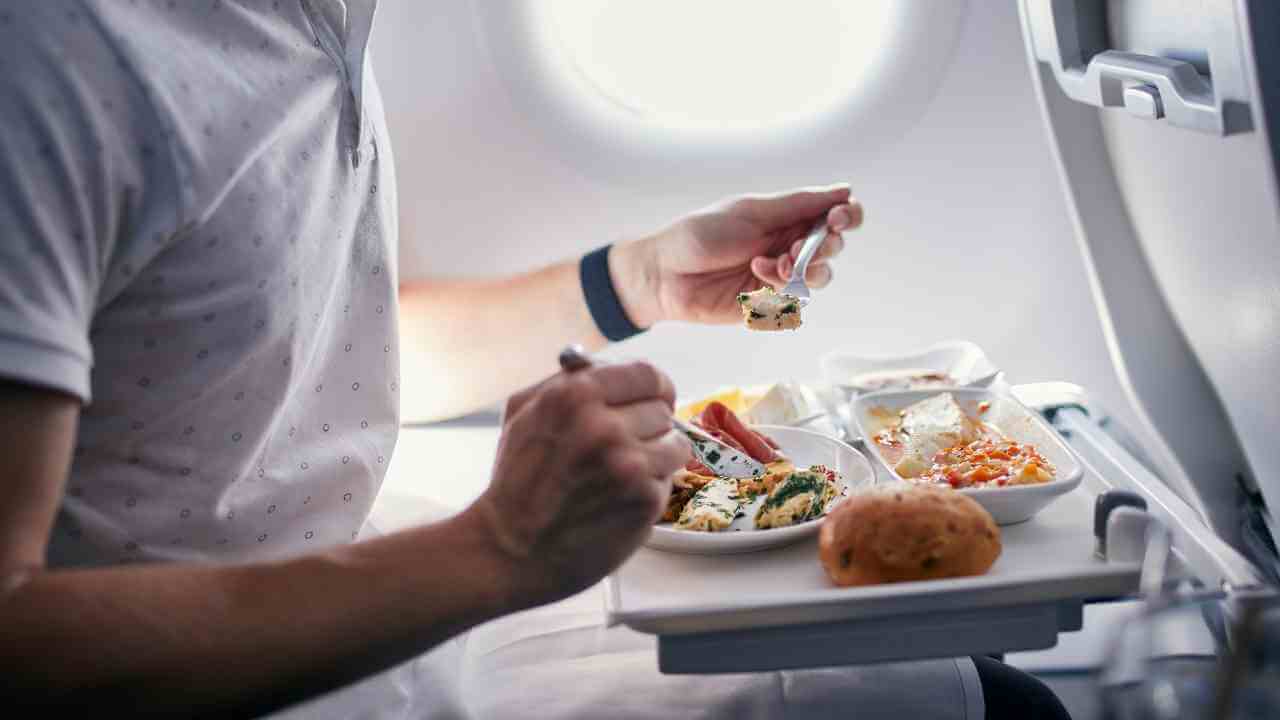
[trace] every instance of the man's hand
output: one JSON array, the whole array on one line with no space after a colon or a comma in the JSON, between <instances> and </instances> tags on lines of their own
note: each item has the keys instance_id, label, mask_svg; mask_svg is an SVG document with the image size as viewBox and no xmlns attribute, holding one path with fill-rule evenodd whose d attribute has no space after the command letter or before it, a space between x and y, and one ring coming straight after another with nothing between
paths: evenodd
<instances>
[{"instance_id":1,"label":"man's hand","mask_svg":"<svg viewBox=\"0 0 1280 720\"><path fill-rule=\"evenodd\" d=\"M806 280L811 288L825 287L833 278L829 261L845 247L841 233L860 226L864 211L845 186L816 190L805 190L772 196L742 196L687 216L656 235L616 246L610 253L610 270L628 315L638 325L645 328L663 319L707 323L729 323L741 320L736 294L751 291L766 283L778 289L787 283L805 237L818 219L826 215L829 234L807 269Z\"/></svg>"},{"instance_id":2,"label":"man's hand","mask_svg":"<svg viewBox=\"0 0 1280 720\"><path fill-rule=\"evenodd\" d=\"M482 517L508 562L512 577L513 609L547 602L582 590L620 565L638 547L662 513L670 491L669 475L685 463L690 453L688 441L671 427L674 388L669 378L645 363L592 367L555 376L512 397L507 406L502 437L490 487L466 513Z\"/></svg>"},{"instance_id":3,"label":"man's hand","mask_svg":"<svg viewBox=\"0 0 1280 720\"><path fill-rule=\"evenodd\" d=\"M489 279L432 279L407 284L401 289L402 366L415 369L404 374L403 417L419 420L451 417L491 404L553 371L556 354L567 343L578 343L593 351L607 343L588 310L579 278L578 258L518 276ZM830 233L807 270L810 288L823 288L833 278L829 261L843 249L842 233L862 224L863 210L845 186L767 196L742 196L689 215L654 235L616 244L609 253L609 272L627 315L639 327L649 327L662 320L725 324L742 321L736 295L768 284L780 289L787 282L803 239L817 220L826 216Z\"/></svg>"}]
</instances>

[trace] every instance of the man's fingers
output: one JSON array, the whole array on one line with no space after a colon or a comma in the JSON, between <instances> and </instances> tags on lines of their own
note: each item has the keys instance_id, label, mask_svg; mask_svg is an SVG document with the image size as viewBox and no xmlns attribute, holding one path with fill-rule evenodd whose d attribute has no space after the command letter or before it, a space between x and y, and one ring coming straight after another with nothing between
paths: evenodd
<instances>
[{"instance_id":1,"label":"man's fingers","mask_svg":"<svg viewBox=\"0 0 1280 720\"><path fill-rule=\"evenodd\" d=\"M851 196L849 186L844 183L830 187L806 189L773 195L755 195L742 198L737 205L747 217L767 230L774 230L807 220L812 221L834 206L846 204Z\"/></svg>"},{"instance_id":2,"label":"man's fingers","mask_svg":"<svg viewBox=\"0 0 1280 720\"><path fill-rule=\"evenodd\" d=\"M652 474L656 477L665 480L674 472L685 465L692 456L692 449L689 440L681 433L673 429L660 436L644 443L645 450L650 459Z\"/></svg>"},{"instance_id":3,"label":"man's fingers","mask_svg":"<svg viewBox=\"0 0 1280 720\"><path fill-rule=\"evenodd\" d=\"M845 240L839 233L829 232L826 238L810 262L815 263L828 260L842 252L845 246ZM792 244L790 255L793 261L798 257L803 247L804 240L798 240Z\"/></svg>"},{"instance_id":4,"label":"man's fingers","mask_svg":"<svg viewBox=\"0 0 1280 720\"><path fill-rule=\"evenodd\" d=\"M778 273L777 264L774 258L758 256L752 259L750 265L753 275L763 283L776 287L785 284L785 279L781 278Z\"/></svg>"},{"instance_id":5,"label":"man's fingers","mask_svg":"<svg viewBox=\"0 0 1280 720\"><path fill-rule=\"evenodd\" d=\"M796 261L800 254L807 236L808 225L793 225L789 230L779 231L783 238L790 236L795 238L788 247L784 245L779 250L780 254L774 257L764 256L753 258L751 268L754 275L766 283L778 286L788 283ZM832 209L828 220L829 228L826 237L810 262L811 266L815 264L827 261L839 254L845 248L845 241L840 232L857 226L861 221L861 207L855 203L841 205ZM835 222L832 218L838 218L839 229L833 229Z\"/></svg>"},{"instance_id":6,"label":"man's fingers","mask_svg":"<svg viewBox=\"0 0 1280 720\"><path fill-rule=\"evenodd\" d=\"M620 408L618 412L629 435L641 441L649 441L660 437L672 429L671 408L662 400L651 400L631 404Z\"/></svg>"},{"instance_id":7,"label":"man's fingers","mask_svg":"<svg viewBox=\"0 0 1280 720\"><path fill-rule=\"evenodd\" d=\"M822 289L829 285L833 277L833 270L829 263L824 262L820 263L811 263L806 272L806 284L812 289Z\"/></svg>"},{"instance_id":8,"label":"man's fingers","mask_svg":"<svg viewBox=\"0 0 1280 720\"><path fill-rule=\"evenodd\" d=\"M539 394L546 385L558 376L558 374L548 377L509 396L503 410L502 420L504 425L530 401Z\"/></svg>"},{"instance_id":9,"label":"man's fingers","mask_svg":"<svg viewBox=\"0 0 1280 720\"><path fill-rule=\"evenodd\" d=\"M647 362L631 362L597 366L582 372L590 372L591 376L603 389L605 402L610 405L620 405L649 400L660 400L666 403L669 408L674 407L675 397L675 389L669 377Z\"/></svg>"},{"instance_id":10,"label":"man's fingers","mask_svg":"<svg viewBox=\"0 0 1280 720\"><path fill-rule=\"evenodd\" d=\"M863 208L860 202L851 197L848 202L831 208L828 212L828 227L837 233L858 228L862 224L864 216Z\"/></svg>"},{"instance_id":11,"label":"man's fingers","mask_svg":"<svg viewBox=\"0 0 1280 720\"><path fill-rule=\"evenodd\" d=\"M513 394L508 399L503 412L504 424L534 399L547 392L555 394L554 402L564 410L601 397L607 405L621 405L650 400L665 404L669 413L675 402L675 389L669 377L648 363L633 362L593 366L571 372L560 372Z\"/></svg>"}]
</instances>

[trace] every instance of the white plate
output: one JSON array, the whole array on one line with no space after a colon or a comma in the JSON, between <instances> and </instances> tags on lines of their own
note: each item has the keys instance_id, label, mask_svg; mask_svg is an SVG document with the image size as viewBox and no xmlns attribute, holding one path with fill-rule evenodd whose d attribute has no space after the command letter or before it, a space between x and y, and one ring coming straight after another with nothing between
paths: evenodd
<instances>
[{"instance_id":1,"label":"white plate","mask_svg":"<svg viewBox=\"0 0 1280 720\"><path fill-rule=\"evenodd\" d=\"M970 488L958 490L981 504L1001 526L1026 521L1050 503L1080 484L1083 472L1081 464L1059 435L1036 413L1027 408L1011 396L985 389L954 388L941 390L885 391L863 395L856 399L852 407L853 419L862 437L869 438L885 427L884 417L870 412L875 407L886 408L896 412L916 402L943 392L951 393L964 411L972 417L979 417L1016 442L1033 444L1056 469L1056 478L1048 483L991 488ZM864 444L890 477L898 477L875 444L869 441ZM984 401L992 403L987 411L979 416L976 405Z\"/></svg>"},{"instance_id":2,"label":"white plate","mask_svg":"<svg viewBox=\"0 0 1280 720\"><path fill-rule=\"evenodd\" d=\"M847 401L860 393L852 383L854 378L867 373L883 371L917 369L948 373L960 385L994 372L998 369L986 356L980 347L969 341L948 341L917 351L901 355L885 356L862 355L849 351L835 351L827 353L819 359L825 381L831 386L842 390Z\"/></svg>"},{"instance_id":3,"label":"white plate","mask_svg":"<svg viewBox=\"0 0 1280 720\"><path fill-rule=\"evenodd\" d=\"M760 530L754 528L755 509L765 500L763 495L744 507L744 515L736 518L727 530L716 532L705 532L674 529L670 523L657 524L645 544L654 549L683 553L706 554L725 554L749 552L787 545L814 535L822 522L820 518L789 527ZM753 427L776 441L781 451L800 469L819 463L836 471L844 489L851 491L874 482L875 473L867 458L850 446L826 435L807 429L784 426L761 425Z\"/></svg>"}]
</instances>

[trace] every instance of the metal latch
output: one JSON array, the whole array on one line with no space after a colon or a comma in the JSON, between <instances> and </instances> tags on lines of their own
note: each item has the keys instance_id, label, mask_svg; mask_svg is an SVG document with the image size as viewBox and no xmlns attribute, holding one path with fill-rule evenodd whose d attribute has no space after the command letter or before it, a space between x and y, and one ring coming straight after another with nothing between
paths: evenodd
<instances>
[{"instance_id":1,"label":"metal latch","mask_svg":"<svg viewBox=\"0 0 1280 720\"><path fill-rule=\"evenodd\" d=\"M1225 135L1252 130L1249 112L1224 112L1225 99L1217 95L1211 78L1200 74L1194 65L1180 60L1108 49L1089 56L1082 41L1082 29L1093 31L1101 27L1102 18L1084 15L1099 12L1099 7L1085 5L1075 0L1023 0L1036 58L1050 65L1062 93L1077 101L1098 107L1121 107L1136 116L1202 132Z\"/></svg>"},{"instance_id":2,"label":"metal latch","mask_svg":"<svg viewBox=\"0 0 1280 720\"><path fill-rule=\"evenodd\" d=\"M1155 86L1143 84L1126 87L1123 94L1123 104L1130 114L1147 119L1161 119L1164 115L1159 90Z\"/></svg>"}]
</instances>

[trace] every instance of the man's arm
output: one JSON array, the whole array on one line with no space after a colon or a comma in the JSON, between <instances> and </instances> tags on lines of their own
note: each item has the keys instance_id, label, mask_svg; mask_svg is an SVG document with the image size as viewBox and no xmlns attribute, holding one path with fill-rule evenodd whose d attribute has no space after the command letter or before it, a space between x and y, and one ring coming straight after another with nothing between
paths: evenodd
<instances>
[{"instance_id":1,"label":"man's arm","mask_svg":"<svg viewBox=\"0 0 1280 720\"><path fill-rule=\"evenodd\" d=\"M688 459L688 443L670 428L673 389L669 379L647 366L631 363L561 374L511 399L491 487L476 503L448 521L292 560L231 566L162 564L79 570L47 569L44 564L45 546L65 482L78 413L77 399L0 380L0 471L9 499L0 506L0 707L92 707L166 716L256 716L340 686L411 657L481 621L580 591L616 567L638 546L664 506L669 489L668 475Z\"/></svg>"},{"instance_id":2,"label":"man's arm","mask_svg":"<svg viewBox=\"0 0 1280 720\"><path fill-rule=\"evenodd\" d=\"M457 415L495 403L512 391L552 372L558 349L573 341L595 350L606 343L586 307L575 259L522 275L501 278L470 280L439 278L404 283L401 288L402 385L408 420L438 419ZM811 287L822 287L831 280L830 260L844 247L840 233L860 225L863 211L844 186L766 196L743 196L690 215L656 234L616 244L609 253L610 276L630 321L642 329L667 320L720 323L741 321L735 295L767 283L779 288L787 281L802 240L817 219L827 216L829 236L807 271Z\"/></svg>"},{"instance_id":3,"label":"man's arm","mask_svg":"<svg viewBox=\"0 0 1280 720\"><path fill-rule=\"evenodd\" d=\"M155 565L55 572L44 567L45 545L66 477L80 403L67 396L0 381L0 468L8 499L0 507L0 676L4 676L2 706L60 704L134 709L138 714L254 716L339 686L427 649L457 632L511 608L514 573L474 512L445 522L295 560L239 566Z\"/></svg>"},{"instance_id":4,"label":"man's arm","mask_svg":"<svg viewBox=\"0 0 1280 720\"><path fill-rule=\"evenodd\" d=\"M557 354L567 344L576 342L593 351L606 343L592 319L579 288L577 263L565 262L515 277L478 280L435 280L404 283L400 291L401 392L406 421L431 420L459 415L500 401L515 390L555 371Z\"/></svg>"}]
</instances>

